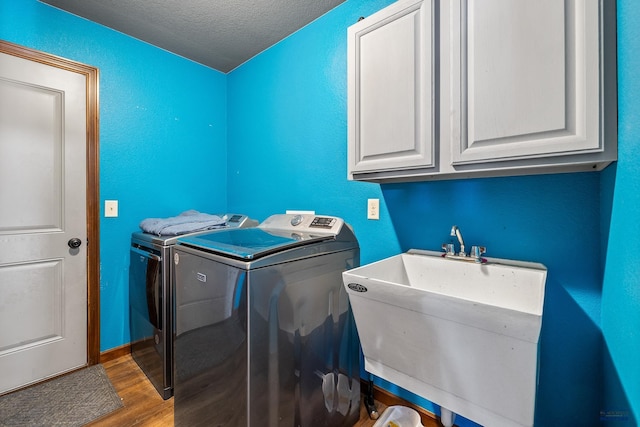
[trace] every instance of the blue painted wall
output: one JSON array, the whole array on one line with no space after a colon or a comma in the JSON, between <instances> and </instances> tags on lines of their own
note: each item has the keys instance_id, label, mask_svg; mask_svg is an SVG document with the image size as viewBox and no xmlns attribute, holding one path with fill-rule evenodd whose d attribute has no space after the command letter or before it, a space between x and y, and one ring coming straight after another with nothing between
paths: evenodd
<instances>
[{"instance_id":1,"label":"blue painted wall","mask_svg":"<svg viewBox=\"0 0 640 427\"><path fill-rule=\"evenodd\" d=\"M634 214L640 207L640 178L633 168L640 160L640 124L638 63L640 6L635 0L619 0L620 162L602 173L577 174L422 183L379 185L346 181L346 27L388 5L392 0L350 0L227 75L217 72L33 0L0 0L0 38L99 67L100 71L100 113L101 199L120 199L120 217L101 219L101 350L107 350L128 342L127 313L128 238L142 217L169 216L191 208L212 212L230 210L249 214L261 220L271 214L289 209L310 209L343 217L353 226L361 244L363 264L413 248L439 249L453 223L459 224L467 241L487 245L491 256L536 261L546 264L549 270L541 344L540 380L536 426L562 426L623 425L600 420L600 411L627 414L626 425L635 425L640 409L640 374L636 356L640 349L640 285L634 243L638 241L639 227ZM381 221L366 221L366 198L381 198ZM430 404L377 379L386 388L436 411ZM474 425L462 419L458 425Z\"/></svg>"},{"instance_id":2,"label":"blue painted wall","mask_svg":"<svg viewBox=\"0 0 640 427\"><path fill-rule=\"evenodd\" d=\"M602 297L602 327L605 343L604 354L605 384L605 419L622 421L610 425L637 426L640 419L640 310L640 261L636 255L634 248L640 240L640 223L637 218L640 207L640 175L638 167L640 159L640 60L637 53L640 48L640 3L635 0L618 0L618 54L619 158L615 177L606 177L616 184L606 188L613 200L609 224L605 224L609 233Z\"/></svg>"},{"instance_id":3,"label":"blue painted wall","mask_svg":"<svg viewBox=\"0 0 640 427\"><path fill-rule=\"evenodd\" d=\"M249 61L228 75L228 203L230 211L245 212L261 220L274 213L282 213L289 209L301 209L339 216L354 226L363 247L363 263L397 253L400 249L383 200L381 204L382 221L366 221L366 198L382 198L381 186L347 181L346 156L346 111L347 105L346 66L346 27L363 14L368 14L392 2L387 0L349 1L348 7L340 7Z\"/></svg>"},{"instance_id":4,"label":"blue painted wall","mask_svg":"<svg viewBox=\"0 0 640 427\"><path fill-rule=\"evenodd\" d=\"M100 199L119 199L119 218L101 218L101 351L129 343L128 320L128 274L130 233L138 228L138 223L146 217L161 217L175 215L187 209L196 209L207 212L225 211L227 202L226 103L226 75L187 60L124 35L33 0L0 0L0 39L98 67L100 72Z\"/></svg>"}]
</instances>

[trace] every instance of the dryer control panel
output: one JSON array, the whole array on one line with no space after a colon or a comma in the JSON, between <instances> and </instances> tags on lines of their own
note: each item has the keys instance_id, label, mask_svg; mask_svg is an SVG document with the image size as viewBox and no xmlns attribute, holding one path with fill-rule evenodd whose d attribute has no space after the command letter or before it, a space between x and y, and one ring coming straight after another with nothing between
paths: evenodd
<instances>
[{"instance_id":1,"label":"dryer control panel","mask_svg":"<svg viewBox=\"0 0 640 427\"><path fill-rule=\"evenodd\" d=\"M321 234L338 234L343 226L344 222L341 218L323 215L301 214L278 214L270 216L257 227L267 230L282 230Z\"/></svg>"}]
</instances>

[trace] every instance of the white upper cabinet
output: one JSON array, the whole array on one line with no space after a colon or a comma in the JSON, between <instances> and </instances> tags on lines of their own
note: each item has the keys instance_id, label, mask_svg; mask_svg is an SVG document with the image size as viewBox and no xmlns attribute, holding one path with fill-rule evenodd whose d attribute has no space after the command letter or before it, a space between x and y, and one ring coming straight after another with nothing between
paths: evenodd
<instances>
[{"instance_id":1,"label":"white upper cabinet","mask_svg":"<svg viewBox=\"0 0 640 427\"><path fill-rule=\"evenodd\" d=\"M440 2L435 14L430 3L401 0L349 28L349 178L382 182L391 181L513 175L600 170L617 158L615 0L566 1L562 0L453 0ZM398 12L411 7L428 17L413 26L405 22ZM425 86L429 100L423 100Z\"/></svg>"},{"instance_id":2,"label":"white upper cabinet","mask_svg":"<svg viewBox=\"0 0 640 427\"><path fill-rule=\"evenodd\" d=\"M502 159L537 157L583 151L588 152L603 151L603 144L599 134L599 40L598 36L599 18L598 4L594 1L567 2L554 0L519 1L507 0L453 1L451 34L452 46L451 70L452 82L452 110L456 119L452 124L458 138L452 146L452 164L474 163Z\"/></svg>"},{"instance_id":3,"label":"white upper cabinet","mask_svg":"<svg viewBox=\"0 0 640 427\"><path fill-rule=\"evenodd\" d=\"M433 73L432 36L433 16L430 2L422 0L399 1L348 29L349 106L349 143L348 159L350 172L360 172L434 166L434 148Z\"/></svg>"}]
</instances>

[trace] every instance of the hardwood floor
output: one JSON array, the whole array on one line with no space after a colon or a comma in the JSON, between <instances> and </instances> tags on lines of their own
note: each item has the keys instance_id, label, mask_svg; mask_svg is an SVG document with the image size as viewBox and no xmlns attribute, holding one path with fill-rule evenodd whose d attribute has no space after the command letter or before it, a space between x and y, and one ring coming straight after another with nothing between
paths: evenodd
<instances>
[{"instance_id":1,"label":"hardwood floor","mask_svg":"<svg viewBox=\"0 0 640 427\"><path fill-rule=\"evenodd\" d=\"M128 354L106 362L102 363L116 391L122 400L124 407L115 411L103 418L87 425L93 427L120 426L124 427L135 426L161 427L166 426L173 426L173 398L166 401L162 399L153 386L131 356Z\"/></svg>"},{"instance_id":2,"label":"hardwood floor","mask_svg":"<svg viewBox=\"0 0 640 427\"><path fill-rule=\"evenodd\" d=\"M115 359L104 362L103 365L113 385L123 402L124 407L99 420L89 424L90 427L109 427L113 426L124 427L134 426L155 427L166 427L173 426L173 399L163 400L129 354L126 354ZM364 406L362 406L360 420L353 427L372 427L376 421L368 419ZM440 427L439 423L428 415L422 414L423 423L424 427ZM386 407L383 403L377 402L377 407L380 415Z\"/></svg>"}]
</instances>

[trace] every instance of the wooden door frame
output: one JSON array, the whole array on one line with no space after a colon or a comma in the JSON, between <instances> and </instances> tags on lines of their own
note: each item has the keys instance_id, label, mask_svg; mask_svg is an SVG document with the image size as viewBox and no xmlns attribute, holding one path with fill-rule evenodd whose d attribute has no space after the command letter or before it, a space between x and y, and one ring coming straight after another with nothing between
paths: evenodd
<instances>
[{"instance_id":1,"label":"wooden door frame","mask_svg":"<svg viewBox=\"0 0 640 427\"><path fill-rule=\"evenodd\" d=\"M87 133L86 138L87 143L86 152L86 189L87 245L87 365L93 365L99 363L100 353L100 308L99 263L100 259L99 232L100 209L99 186L99 70L94 67L15 44L0 40L0 52L68 71L84 75L86 79L86 114L87 119L86 128Z\"/></svg>"}]
</instances>

